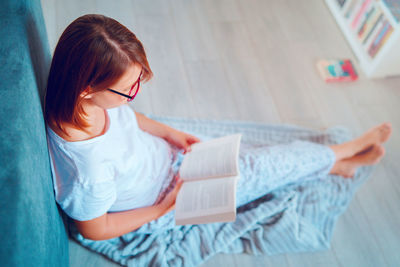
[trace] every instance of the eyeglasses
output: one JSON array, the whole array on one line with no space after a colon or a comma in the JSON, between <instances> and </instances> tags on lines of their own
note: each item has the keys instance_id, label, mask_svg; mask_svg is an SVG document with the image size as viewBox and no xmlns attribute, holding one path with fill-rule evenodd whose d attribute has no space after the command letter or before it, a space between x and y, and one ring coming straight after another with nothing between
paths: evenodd
<instances>
[{"instance_id":1,"label":"eyeglasses","mask_svg":"<svg viewBox=\"0 0 400 267\"><path fill-rule=\"evenodd\" d=\"M128 102L132 101L136 96L139 90L140 86L140 81L142 73L142 71L141 70L139 77L135 83L132 86L128 94L128 95L117 91L110 88L108 88L106 89L112 92L122 96L128 98ZM134 93L132 96L132 92L134 91ZM136 89L134 90L133 89L136 87Z\"/></svg>"}]
</instances>

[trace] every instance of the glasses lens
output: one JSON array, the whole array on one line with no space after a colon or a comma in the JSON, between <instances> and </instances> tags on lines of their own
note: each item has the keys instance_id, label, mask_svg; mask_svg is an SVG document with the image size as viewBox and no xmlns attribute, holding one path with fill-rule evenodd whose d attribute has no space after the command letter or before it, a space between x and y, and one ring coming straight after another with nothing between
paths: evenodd
<instances>
[{"instance_id":1,"label":"glasses lens","mask_svg":"<svg viewBox=\"0 0 400 267\"><path fill-rule=\"evenodd\" d=\"M140 85L140 79L137 83L137 84L134 85L129 92L129 94L128 95L132 98L128 99L128 101L132 101L135 97L139 89Z\"/></svg>"},{"instance_id":2,"label":"glasses lens","mask_svg":"<svg viewBox=\"0 0 400 267\"><path fill-rule=\"evenodd\" d=\"M128 101L132 101L135 97L138 92L140 85L140 81L142 73L142 70L141 72L138 79L136 83L130 90L128 94L128 95L132 98L128 99Z\"/></svg>"}]
</instances>

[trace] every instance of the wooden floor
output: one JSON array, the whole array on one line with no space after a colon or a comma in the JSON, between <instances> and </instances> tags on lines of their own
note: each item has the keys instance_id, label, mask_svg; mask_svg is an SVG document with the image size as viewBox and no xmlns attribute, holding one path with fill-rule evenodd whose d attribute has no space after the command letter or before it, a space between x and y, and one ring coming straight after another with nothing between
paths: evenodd
<instances>
[{"instance_id":1,"label":"wooden floor","mask_svg":"<svg viewBox=\"0 0 400 267\"><path fill-rule=\"evenodd\" d=\"M132 30L144 44L155 78L145 85L133 104L137 111L170 116L244 120L268 123L280 123L295 124L312 128L320 128L343 125L353 130L354 135L358 135L369 128L384 121L392 121L394 132L386 147L386 155L369 180L360 188L346 213L341 216L335 228L331 250L319 253L308 253L258 257L247 255L218 255L207 262L203 266L399 266L400 262L400 168L398 162L400 158L400 77L368 81L361 72L358 82L343 84L325 84L319 77L315 69L315 61L320 58L355 58L323 1L319 0L201 0L152 0L142 1L72 0L68 1L42 0L51 49L53 49L61 33L70 22L82 14L99 13L113 17ZM115 266L115 264L96 254L90 252L70 240L70 254L71 266Z\"/></svg>"}]
</instances>

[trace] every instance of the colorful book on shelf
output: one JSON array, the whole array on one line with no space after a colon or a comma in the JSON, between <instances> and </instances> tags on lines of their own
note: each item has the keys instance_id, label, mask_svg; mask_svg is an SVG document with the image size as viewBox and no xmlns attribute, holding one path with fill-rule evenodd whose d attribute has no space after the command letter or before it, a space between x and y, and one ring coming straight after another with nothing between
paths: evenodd
<instances>
[{"instance_id":1,"label":"colorful book on shelf","mask_svg":"<svg viewBox=\"0 0 400 267\"><path fill-rule=\"evenodd\" d=\"M374 37L373 40L368 49L369 54L371 55L371 51L373 51L378 45L384 36L390 25L387 19L386 18L377 26L379 27L377 32Z\"/></svg>"},{"instance_id":2,"label":"colorful book on shelf","mask_svg":"<svg viewBox=\"0 0 400 267\"><path fill-rule=\"evenodd\" d=\"M385 16L382 12L382 14L374 26L369 35L371 36L367 39L363 45L367 52L372 45L375 41L380 32L383 28L384 23L386 22Z\"/></svg>"},{"instance_id":3,"label":"colorful book on shelf","mask_svg":"<svg viewBox=\"0 0 400 267\"><path fill-rule=\"evenodd\" d=\"M387 21L386 21L383 26L382 30L381 30L376 38L373 42L368 50L369 55L370 55L373 59L376 55L387 41L392 33L393 32L393 28L391 24Z\"/></svg>"},{"instance_id":4,"label":"colorful book on shelf","mask_svg":"<svg viewBox=\"0 0 400 267\"><path fill-rule=\"evenodd\" d=\"M349 27L351 30L352 26L351 28L352 23L356 17L364 2L364 0L357 0L350 14L349 15L348 19L349 23Z\"/></svg>"},{"instance_id":5,"label":"colorful book on shelf","mask_svg":"<svg viewBox=\"0 0 400 267\"><path fill-rule=\"evenodd\" d=\"M347 12L347 9L348 11L350 5L352 5L352 2L355 0L346 0L343 6L339 7L340 10L343 16L345 16L345 12Z\"/></svg>"},{"instance_id":6,"label":"colorful book on shelf","mask_svg":"<svg viewBox=\"0 0 400 267\"><path fill-rule=\"evenodd\" d=\"M365 49L367 49L369 46L370 48L371 43L373 40L373 36L375 36L379 30L379 26L380 27L382 22L384 19L384 13L380 14L380 15L378 19L373 26L367 35L363 40L362 44Z\"/></svg>"},{"instance_id":7,"label":"colorful book on shelf","mask_svg":"<svg viewBox=\"0 0 400 267\"><path fill-rule=\"evenodd\" d=\"M351 24L351 28L354 30L356 30L360 24L361 23L363 14L365 14L372 1L373 0L363 0L358 10L357 9L355 17L353 19Z\"/></svg>"},{"instance_id":8,"label":"colorful book on shelf","mask_svg":"<svg viewBox=\"0 0 400 267\"><path fill-rule=\"evenodd\" d=\"M349 0L351 1L347 7L346 12L345 10L344 16L346 19L350 19L351 16L355 13L354 11L358 5L361 1L362 0Z\"/></svg>"},{"instance_id":9,"label":"colorful book on shelf","mask_svg":"<svg viewBox=\"0 0 400 267\"><path fill-rule=\"evenodd\" d=\"M383 13L381 9L378 5L375 5L374 11L371 15L366 24L364 31L358 34L358 37L360 41L364 44L365 44L371 35L379 21L382 19L383 19Z\"/></svg>"},{"instance_id":10,"label":"colorful book on shelf","mask_svg":"<svg viewBox=\"0 0 400 267\"><path fill-rule=\"evenodd\" d=\"M358 30L357 35L360 40L361 38L365 33L369 24L371 23L371 19L374 15L376 11L375 5L373 3L369 8L367 12L365 14L361 24L359 25L361 25Z\"/></svg>"},{"instance_id":11,"label":"colorful book on shelf","mask_svg":"<svg viewBox=\"0 0 400 267\"><path fill-rule=\"evenodd\" d=\"M316 65L319 73L323 80L327 82L336 82L353 81L357 79L358 77L357 73L350 59L334 59L330 60L319 60Z\"/></svg>"}]
</instances>

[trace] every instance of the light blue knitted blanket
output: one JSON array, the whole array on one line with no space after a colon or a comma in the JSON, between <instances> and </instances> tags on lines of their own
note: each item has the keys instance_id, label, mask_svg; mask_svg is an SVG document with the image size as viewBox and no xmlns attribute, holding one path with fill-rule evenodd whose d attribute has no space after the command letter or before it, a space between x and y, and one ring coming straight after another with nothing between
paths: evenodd
<instances>
[{"instance_id":1,"label":"light blue knitted blanket","mask_svg":"<svg viewBox=\"0 0 400 267\"><path fill-rule=\"evenodd\" d=\"M314 251L329 249L331 237L338 217L346 210L356 190L371 174L373 167L369 166L359 168L354 178L350 179L344 179L335 175L330 175L321 179L294 184L276 190L238 209L236 222L230 223L218 223L198 225L180 226L170 230L151 234L140 234L133 232L120 237L103 241L94 241L83 238L77 231L74 226L70 224L71 236L82 245L94 251L102 254L121 265L134 266L197 266L218 253L247 253L255 255L272 255L282 253ZM235 133L242 133L242 143L271 145L290 142L296 140L305 140L323 144L337 144L347 141L352 138L350 131L344 127L338 126L323 130L314 130L292 125L273 125L239 121L192 119L153 116L145 114L149 117L191 134L213 137L217 137Z\"/></svg>"}]
</instances>

